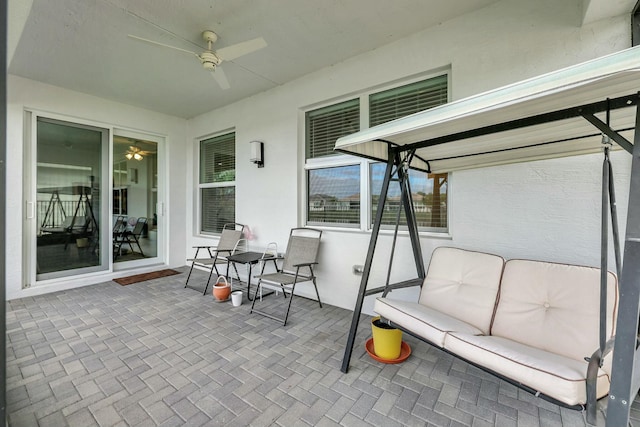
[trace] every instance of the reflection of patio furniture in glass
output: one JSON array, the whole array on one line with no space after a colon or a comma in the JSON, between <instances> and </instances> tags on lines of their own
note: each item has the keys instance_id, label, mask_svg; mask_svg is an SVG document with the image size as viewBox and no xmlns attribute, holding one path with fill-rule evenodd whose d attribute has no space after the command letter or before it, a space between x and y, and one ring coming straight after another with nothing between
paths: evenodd
<instances>
[{"instance_id":1,"label":"reflection of patio furniture in glass","mask_svg":"<svg viewBox=\"0 0 640 427\"><path fill-rule=\"evenodd\" d=\"M122 231L114 235L114 241L113 245L114 249L114 260L120 255L123 243L128 245L132 253L135 252L133 245L134 242L139 250L139 255L145 256L141 247L139 240L147 224L147 218L143 217L139 217L136 222L134 227L131 231L125 229Z\"/></svg>"},{"instance_id":2,"label":"reflection of patio furniture in glass","mask_svg":"<svg viewBox=\"0 0 640 427\"><path fill-rule=\"evenodd\" d=\"M194 267L195 266L206 268L210 271L203 293L204 296L207 291L211 277L214 271L219 275L217 264L227 264L227 276L229 274L227 257L233 254L237 251L240 244L243 241L242 236L244 229L244 225L236 223L227 223L224 226L217 246L206 245L198 246L193 246L196 250L194 257L186 260L192 263L185 284L186 289ZM198 255L201 249L206 249L209 257L205 258L199 258ZM233 264L237 277L239 277L235 264Z\"/></svg>"},{"instance_id":3,"label":"reflection of patio furniture in glass","mask_svg":"<svg viewBox=\"0 0 640 427\"><path fill-rule=\"evenodd\" d=\"M126 231L127 223L125 216L121 215L117 216L112 229L112 240L113 258L114 262L118 255L120 255L121 244L119 243L122 239L124 232Z\"/></svg>"},{"instance_id":4,"label":"reflection of patio furniture in glass","mask_svg":"<svg viewBox=\"0 0 640 427\"><path fill-rule=\"evenodd\" d=\"M39 244L44 244L45 241L51 241L56 242L56 239L46 239L46 235L62 234L66 236L65 242L65 250L71 240L86 237L96 241L98 234L98 226L92 209L91 200L91 188L86 186L71 186L67 187L43 188L37 190L41 194L50 193L51 195L45 214L41 223L40 232ZM59 195L78 196L73 215L69 215L65 212L63 203ZM60 224L59 220L60 218L64 218ZM95 242L91 247L96 247Z\"/></svg>"},{"instance_id":5,"label":"reflection of patio furniture in glass","mask_svg":"<svg viewBox=\"0 0 640 427\"><path fill-rule=\"evenodd\" d=\"M120 234L124 231L126 227L126 223L125 218L123 215L118 215L120 216L117 216L113 226L112 232L115 238L116 235Z\"/></svg>"},{"instance_id":6,"label":"reflection of patio furniture in glass","mask_svg":"<svg viewBox=\"0 0 640 427\"><path fill-rule=\"evenodd\" d=\"M292 228L285 255L283 259L282 267L277 273L262 274L258 276L258 282L253 301L251 311L282 322L285 327L294 295L296 283L311 281L313 283L320 307L322 307L316 283L316 278L312 267L317 264L317 258L322 231L309 228ZM290 295L286 310L285 316L281 318L266 312L255 309L256 300L263 287L284 293L285 298Z\"/></svg>"}]
</instances>

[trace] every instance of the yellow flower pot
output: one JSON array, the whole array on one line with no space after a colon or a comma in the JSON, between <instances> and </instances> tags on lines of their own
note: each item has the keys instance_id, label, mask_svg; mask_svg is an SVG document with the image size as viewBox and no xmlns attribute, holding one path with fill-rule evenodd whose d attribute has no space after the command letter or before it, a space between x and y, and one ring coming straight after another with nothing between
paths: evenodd
<instances>
[{"instance_id":1,"label":"yellow flower pot","mask_svg":"<svg viewBox=\"0 0 640 427\"><path fill-rule=\"evenodd\" d=\"M372 318L372 330L374 349L375 355L381 358L390 360L399 358L401 353L402 335L402 331L392 327L381 321L379 316Z\"/></svg>"}]
</instances>

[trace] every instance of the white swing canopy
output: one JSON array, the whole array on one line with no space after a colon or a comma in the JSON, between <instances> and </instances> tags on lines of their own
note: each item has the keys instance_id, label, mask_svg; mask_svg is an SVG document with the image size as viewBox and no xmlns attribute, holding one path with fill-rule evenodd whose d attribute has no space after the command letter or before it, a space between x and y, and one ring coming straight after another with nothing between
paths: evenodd
<instances>
[{"instance_id":1,"label":"white swing canopy","mask_svg":"<svg viewBox=\"0 0 640 427\"><path fill-rule=\"evenodd\" d=\"M338 139L335 147L337 151L384 162L388 162L389 144L408 150L416 149L410 165L413 168L435 173L599 152L602 148L602 133L583 114L592 114L626 139L632 141L635 125L635 105L640 89L640 50L639 46L494 90L437 107L367 129Z\"/></svg>"}]
</instances>

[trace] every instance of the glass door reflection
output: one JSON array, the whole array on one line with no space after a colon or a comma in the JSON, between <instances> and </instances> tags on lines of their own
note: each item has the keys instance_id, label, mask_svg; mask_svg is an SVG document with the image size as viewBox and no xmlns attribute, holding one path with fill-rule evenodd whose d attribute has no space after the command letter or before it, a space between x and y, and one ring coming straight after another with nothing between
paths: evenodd
<instances>
[{"instance_id":1,"label":"glass door reflection","mask_svg":"<svg viewBox=\"0 0 640 427\"><path fill-rule=\"evenodd\" d=\"M143 139L119 135L114 135L112 180L113 179L112 211L113 259L114 263L126 262L158 257L157 240L157 228L158 224L156 208L157 204L157 152L158 146L156 142Z\"/></svg>"},{"instance_id":2,"label":"glass door reflection","mask_svg":"<svg viewBox=\"0 0 640 427\"><path fill-rule=\"evenodd\" d=\"M36 217L38 228L36 239L36 280L43 280L80 274L106 269L108 265L107 259L102 256L100 234L101 225L102 187L103 164L106 160L103 154L108 141L107 130L93 127L39 117L36 128L37 134L36 143L37 156L36 179L37 202Z\"/></svg>"}]
</instances>

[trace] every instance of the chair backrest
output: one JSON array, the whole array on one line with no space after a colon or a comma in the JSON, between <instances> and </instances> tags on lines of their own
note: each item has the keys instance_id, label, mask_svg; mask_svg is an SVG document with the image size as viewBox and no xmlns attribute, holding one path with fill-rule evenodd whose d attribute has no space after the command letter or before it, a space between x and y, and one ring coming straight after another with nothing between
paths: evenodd
<instances>
[{"instance_id":1,"label":"chair backrest","mask_svg":"<svg viewBox=\"0 0 640 427\"><path fill-rule=\"evenodd\" d=\"M282 271L295 274L296 270L295 264L312 263L317 262L321 235L323 231L309 228L292 228L284 257Z\"/></svg>"},{"instance_id":2,"label":"chair backrest","mask_svg":"<svg viewBox=\"0 0 640 427\"><path fill-rule=\"evenodd\" d=\"M242 237L244 225L236 223L229 223L224 225L217 247L216 246L217 251L233 251Z\"/></svg>"},{"instance_id":3,"label":"chair backrest","mask_svg":"<svg viewBox=\"0 0 640 427\"><path fill-rule=\"evenodd\" d=\"M117 216L117 217L113 227L113 233L118 233L122 232L125 226L125 220L124 216L121 215Z\"/></svg>"},{"instance_id":4,"label":"chair backrest","mask_svg":"<svg viewBox=\"0 0 640 427\"><path fill-rule=\"evenodd\" d=\"M147 222L147 218L145 217L139 217L136 222L135 226L132 231L131 234L137 236L141 235Z\"/></svg>"}]
</instances>

